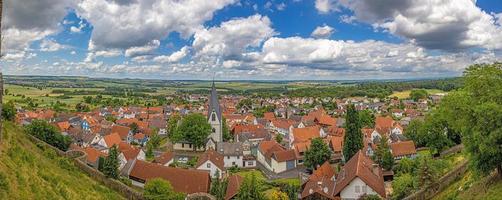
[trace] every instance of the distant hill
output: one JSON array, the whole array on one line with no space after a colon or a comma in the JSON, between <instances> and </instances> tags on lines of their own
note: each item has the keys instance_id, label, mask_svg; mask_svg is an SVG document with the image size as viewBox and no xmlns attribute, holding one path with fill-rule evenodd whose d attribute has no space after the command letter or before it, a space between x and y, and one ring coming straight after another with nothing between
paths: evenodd
<instances>
[{"instance_id":1,"label":"distant hill","mask_svg":"<svg viewBox=\"0 0 502 200\"><path fill-rule=\"evenodd\" d=\"M31 142L24 133L22 129L9 122L4 122L4 130L0 147L0 199L124 199L121 195L95 181L74 166L71 160L59 156L52 150L40 147Z\"/></svg>"}]
</instances>

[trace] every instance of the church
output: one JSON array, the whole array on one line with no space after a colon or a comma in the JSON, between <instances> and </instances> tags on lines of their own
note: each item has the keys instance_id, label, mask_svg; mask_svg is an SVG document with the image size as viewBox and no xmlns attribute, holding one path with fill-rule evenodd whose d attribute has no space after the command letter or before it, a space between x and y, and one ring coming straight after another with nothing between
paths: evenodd
<instances>
[{"instance_id":1,"label":"church","mask_svg":"<svg viewBox=\"0 0 502 200\"><path fill-rule=\"evenodd\" d=\"M223 141L222 127L223 121L222 114L220 105L214 81L213 81L210 95L209 100L207 117L208 121L212 128L212 131L210 135L206 144L206 149L213 148L211 149L216 149L216 144Z\"/></svg>"}]
</instances>

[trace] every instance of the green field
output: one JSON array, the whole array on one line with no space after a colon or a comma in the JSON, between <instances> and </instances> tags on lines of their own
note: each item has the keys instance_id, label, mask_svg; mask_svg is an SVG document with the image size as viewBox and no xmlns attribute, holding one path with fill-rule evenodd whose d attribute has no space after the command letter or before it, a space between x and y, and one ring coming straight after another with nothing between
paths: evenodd
<instances>
[{"instance_id":1,"label":"green field","mask_svg":"<svg viewBox=\"0 0 502 200\"><path fill-rule=\"evenodd\" d=\"M121 195L95 181L75 167L72 161L64 157L60 157L52 150L37 146L30 141L20 128L9 122L6 122L0 145L0 199L124 199Z\"/></svg>"},{"instance_id":2,"label":"green field","mask_svg":"<svg viewBox=\"0 0 502 200\"><path fill-rule=\"evenodd\" d=\"M406 90L404 91L397 91L390 95L389 97L398 97L400 99L405 99L410 97L411 90ZM436 89L425 89L428 93L429 94L444 93L444 91Z\"/></svg>"}]
</instances>

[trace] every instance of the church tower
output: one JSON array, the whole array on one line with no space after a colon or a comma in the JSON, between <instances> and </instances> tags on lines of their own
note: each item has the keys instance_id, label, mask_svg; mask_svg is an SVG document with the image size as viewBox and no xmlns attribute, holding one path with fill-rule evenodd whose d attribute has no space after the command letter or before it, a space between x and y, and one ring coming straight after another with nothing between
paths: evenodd
<instances>
[{"instance_id":1,"label":"church tower","mask_svg":"<svg viewBox=\"0 0 502 200\"><path fill-rule=\"evenodd\" d=\"M212 134L211 132L210 137L215 143L223 142L222 127L222 120L223 120L220 106L216 89L214 81L213 81L212 85L211 92L209 99L208 114L207 119L212 128Z\"/></svg>"}]
</instances>

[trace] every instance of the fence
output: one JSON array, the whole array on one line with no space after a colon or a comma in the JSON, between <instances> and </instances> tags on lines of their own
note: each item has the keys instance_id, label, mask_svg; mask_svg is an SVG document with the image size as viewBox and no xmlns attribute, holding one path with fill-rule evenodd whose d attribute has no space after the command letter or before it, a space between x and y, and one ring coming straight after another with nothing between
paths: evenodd
<instances>
[{"instance_id":1,"label":"fence","mask_svg":"<svg viewBox=\"0 0 502 200\"><path fill-rule=\"evenodd\" d=\"M458 165L451 171L442 177L440 178L438 182L432 185L422 189L416 192L405 198L403 199L406 200L419 200L430 199L450 185L453 182L459 178L464 175L468 167L468 163L467 161L463 161L462 163Z\"/></svg>"},{"instance_id":2,"label":"fence","mask_svg":"<svg viewBox=\"0 0 502 200\"><path fill-rule=\"evenodd\" d=\"M125 197L131 200L140 200L144 199L142 193L135 190L121 182L117 180L108 178L102 173L96 169L89 166L85 163L86 153L82 151L76 150L72 150L65 152L31 135L26 134L31 141L38 145L42 145L46 148L49 148L53 150L60 156L67 157L73 160L76 167L85 172L92 178L97 181L114 190L118 192Z\"/></svg>"}]
</instances>

